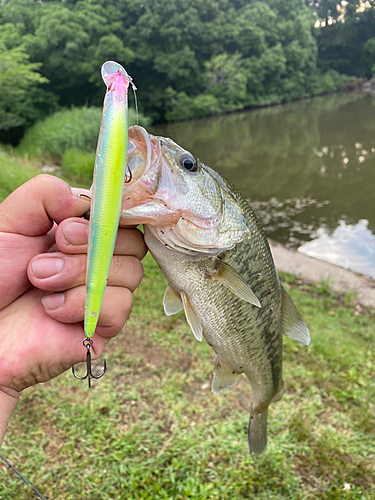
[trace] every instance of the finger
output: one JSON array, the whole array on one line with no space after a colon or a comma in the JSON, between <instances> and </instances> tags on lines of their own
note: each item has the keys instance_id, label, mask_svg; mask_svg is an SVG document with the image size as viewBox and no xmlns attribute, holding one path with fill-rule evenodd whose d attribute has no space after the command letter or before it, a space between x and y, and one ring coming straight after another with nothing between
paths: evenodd
<instances>
[{"instance_id":1,"label":"finger","mask_svg":"<svg viewBox=\"0 0 375 500\"><path fill-rule=\"evenodd\" d=\"M81 216L89 207L89 202L83 199L79 199L74 196L68 184L54 176L44 174L35 177L21 186L8 196L0 205L0 231L17 233L28 236L40 236L48 232L53 227L53 221L59 223L66 218L76 216Z\"/></svg>"},{"instance_id":2,"label":"finger","mask_svg":"<svg viewBox=\"0 0 375 500\"><path fill-rule=\"evenodd\" d=\"M27 267L31 258L36 254L43 252L47 252L54 240L53 235L49 234L32 238L22 235L3 232L0 235L1 274L0 287L0 309L5 307L22 294L31 286L27 276Z\"/></svg>"},{"instance_id":3,"label":"finger","mask_svg":"<svg viewBox=\"0 0 375 500\"><path fill-rule=\"evenodd\" d=\"M56 242L60 250L65 253L74 254L87 252L87 247L89 228L89 222L81 218L72 218L63 221L59 226L56 232ZM142 232L134 228L120 228L118 232L115 245L114 254L121 255L132 255L141 260L145 255L147 251Z\"/></svg>"},{"instance_id":4,"label":"finger","mask_svg":"<svg viewBox=\"0 0 375 500\"><path fill-rule=\"evenodd\" d=\"M106 289L96 331L96 333L105 338L110 338L116 335L123 327L131 309L132 301L132 294L128 289L108 286ZM84 320L85 298L85 287L81 286L63 292L55 293L43 297L42 303L48 315L59 322L71 324L80 322Z\"/></svg>"},{"instance_id":5,"label":"finger","mask_svg":"<svg viewBox=\"0 0 375 500\"><path fill-rule=\"evenodd\" d=\"M144 241L144 237L143 233L139 230L135 228L119 228L116 241L114 252L115 254L124 255L132 255L136 257L140 260L144 258L147 252L147 248Z\"/></svg>"},{"instance_id":6,"label":"finger","mask_svg":"<svg viewBox=\"0 0 375 500\"><path fill-rule=\"evenodd\" d=\"M79 286L85 285L86 281L86 272L87 254L70 255L61 253L48 253L40 255L32 259L28 267L28 279L36 288L47 291L62 291ZM127 288L133 292L139 284L143 276L143 266L138 258L131 256L119 256L115 255L112 260L108 280L108 285Z\"/></svg>"}]
</instances>

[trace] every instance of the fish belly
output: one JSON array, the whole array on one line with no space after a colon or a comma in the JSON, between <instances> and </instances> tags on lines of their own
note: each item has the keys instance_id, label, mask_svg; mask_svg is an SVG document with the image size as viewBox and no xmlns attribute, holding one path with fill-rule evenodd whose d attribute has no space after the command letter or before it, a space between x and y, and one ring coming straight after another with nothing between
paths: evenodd
<instances>
[{"instance_id":1,"label":"fish belly","mask_svg":"<svg viewBox=\"0 0 375 500\"><path fill-rule=\"evenodd\" d=\"M269 293L270 286L261 279L255 277L251 286L263 306L259 308L241 299L230 290L212 277L211 272L214 268L216 257L190 257L167 248L152 236L145 227L145 241L152 255L169 283L177 292L186 294L194 311L202 324L204 338L221 360L237 372L245 373L252 387L254 401L263 406L267 406L280 389L282 373L282 343L280 299L276 293Z\"/></svg>"}]
</instances>

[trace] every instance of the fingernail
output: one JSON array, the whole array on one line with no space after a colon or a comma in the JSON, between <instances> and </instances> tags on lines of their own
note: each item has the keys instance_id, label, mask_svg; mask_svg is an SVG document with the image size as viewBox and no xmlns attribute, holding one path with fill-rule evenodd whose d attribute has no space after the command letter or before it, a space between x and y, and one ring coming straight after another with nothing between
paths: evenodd
<instances>
[{"instance_id":1,"label":"fingernail","mask_svg":"<svg viewBox=\"0 0 375 500\"><path fill-rule=\"evenodd\" d=\"M44 306L48 309L52 310L57 309L63 305L65 297L65 293L53 293L55 294L48 295L42 298L42 302Z\"/></svg>"},{"instance_id":2,"label":"fingernail","mask_svg":"<svg viewBox=\"0 0 375 500\"><path fill-rule=\"evenodd\" d=\"M33 262L31 266L34 273L38 278L47 278L55 275L59 273L63 269L64 265L64 260L60 257L43 257Z\"/></svg>"},{"instance_id":3,"label":"fingernail","mask_svg":"<svg viewBox=\"0 0 375 500\"><path fill-rule=\"evenodd\" d=\"M63 232L64 236L68 242L72 245L78 246L87 244L88 238L88 225L83 223L75 222L71 222L64 227Z\"/></svg>"},{"instance_id":4,"label":"fingernail","mask_svg":"<svg viewBox=\"0 0 375 500\"><path fill-rule=\"evenodd\" d=\"M82 194L83 195L88 198L91 199L92 192L90 190L81 188L73 188L75 187L71 188L71 191L74 197L80 198Z\"/></svg>"}]
</instances>

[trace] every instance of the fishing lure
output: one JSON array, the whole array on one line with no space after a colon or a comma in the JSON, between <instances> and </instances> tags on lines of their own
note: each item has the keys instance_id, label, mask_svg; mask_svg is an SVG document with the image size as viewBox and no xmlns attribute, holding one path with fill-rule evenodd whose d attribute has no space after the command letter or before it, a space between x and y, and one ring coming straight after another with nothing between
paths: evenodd
<instances>
[{"instance_id":1,"label":"fishing lure","mask_svg":"<svg viewBox=\"0 0 375 500\"><path fill-rule=\"evenodd\" d=\"M91 357L90 350L93 344L92 336L95 332L107 282L117 234L124 183L131 180L131 171L126 182L126 168L128 133L128 91L129 83L136 90L131 78L121 65L113 61L106 61L101 68L101 75L107 88L103 106L103 112L96 154L93 181L89 231L86 279L86 295L84 325L85 338L83 344L87 350L86 357L87 371L85 376L81 377L76 374L73 365L72 370L75 377L81 380L88 378L89 387L91 387L91 378L97 379L103 376L106 370L106 364L104 360L104 370L98 375L94 375L91 369Z\"/></svg>"}]
</instances>

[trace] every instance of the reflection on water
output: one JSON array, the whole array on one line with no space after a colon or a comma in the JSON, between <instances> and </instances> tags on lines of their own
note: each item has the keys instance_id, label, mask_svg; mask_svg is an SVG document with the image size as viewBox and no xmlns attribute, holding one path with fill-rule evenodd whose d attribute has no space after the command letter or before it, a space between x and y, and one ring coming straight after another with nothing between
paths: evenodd
<instances>
[{"instance_id":1,"label":"reflection on water","mask_svg":"<svg viewBox=\"0 0 375 500\"><path fill-rule=\"evenodd\" d=\"M368 234L375 234L374 188L375 184L375 97L355 95L331 95L288 104L225 116L188 122L183 122L155 127L152 132L164 136L170 137L240 188L245 197L261 204L261 211L270 213L271 220L265 227L268 236L280 242L297 247L315 238L322 227L331 235L344 219L348 225L356 226L360 220L368 220ZM353 268L355 260L363 261L361 250L363 234L358 232L357 243L352 245L352 253L358 247L358 257L350 253L349 267ZM305 203L301 210L290 210L290 200L310 200L315 203ZM272 200L283 206L279 209ZM273 217L276 209L277 217Z\"/></svg>"},{"instance_id":2,"label":"reflection on water","mask_svg":"<svg viewBox=\"0 0 375 500\"><path fill-rule=\"evenodd\" d=\"M345 268L348 268L360 273L369 275L375 279L375 237L368 228L368 220L361 220L355 225L347 225L344 221L340 221L338 226L331 235L324 227L317 230L318 238L301 246L298 250L307 255L327 261Z\"/></svg>"}]
</instances>

